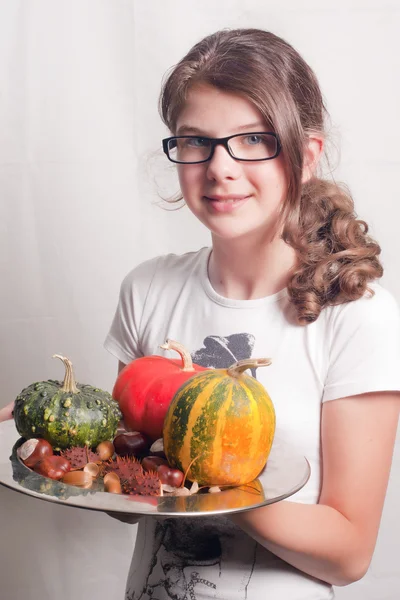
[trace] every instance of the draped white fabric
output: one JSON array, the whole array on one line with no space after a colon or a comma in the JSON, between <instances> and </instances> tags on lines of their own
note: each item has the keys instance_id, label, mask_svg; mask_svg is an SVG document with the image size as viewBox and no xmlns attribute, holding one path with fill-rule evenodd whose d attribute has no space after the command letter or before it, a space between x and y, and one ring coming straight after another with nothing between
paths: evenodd
<instances>
[{"instance_id":1,"label":"draped white fabric","mask_svg":"<svg viewBox=\"0 0 400 600\"><path fill-rule=\"evenodd\" d=\"M340 167L334 177L347 181L356 199L358 213L371 224L372 232L382 242L386 286L400 299L397 262L400 250L398 188L400 123L399 108L400 15L398 0L290 0L273 1L147 0L2 0L0 7L0 142L1 394L0 407L12 400L22 388L34 381L61 376L61 365L50 358L56 351L72 358L78 380L111 390L117 366L101 347L115 308L121 279L130 268L148 257L167 252L183 252L209 243L209 236L187 211L165 211L159 206L160 196L177 192L174 170L163 160L159 140L167 133L159 118L156 105L162 76L196 40L220 27L261 26L287 38L305 56L319 76L332 118L332 135L342 146ZM0 488L0 597L5 600L122 600L136 527L122 524L103 514L52 505ZM376 554L365 580L336 592L340 600L397 599L400 581L395 550L399 551L400 458L397 451Z\"/></svg>"}]
</instances>

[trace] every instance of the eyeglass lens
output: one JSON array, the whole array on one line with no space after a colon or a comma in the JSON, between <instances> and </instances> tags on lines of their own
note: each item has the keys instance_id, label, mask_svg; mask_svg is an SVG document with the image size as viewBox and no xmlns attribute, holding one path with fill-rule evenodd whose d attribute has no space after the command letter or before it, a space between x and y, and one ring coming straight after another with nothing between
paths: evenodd
<instances>
[{"instance_id":1,"label":"eyeglass lens","mask_svg":"<svg viewBox=\"0 0 400 600\"><path fill-rule=\"evenodd\" d=\"M258 134L249 134L237 135L228 140L228 146L233 156L238 159L249 160L263 160L274 157L277 153L278 145L276 137L268 133ZM177 137L170 140L168 146L169 154L171 159L181 162L192 162L205 161L210 157L212 150L212 142L210 139L198 137Z\"/></svg>"}]
</instances>

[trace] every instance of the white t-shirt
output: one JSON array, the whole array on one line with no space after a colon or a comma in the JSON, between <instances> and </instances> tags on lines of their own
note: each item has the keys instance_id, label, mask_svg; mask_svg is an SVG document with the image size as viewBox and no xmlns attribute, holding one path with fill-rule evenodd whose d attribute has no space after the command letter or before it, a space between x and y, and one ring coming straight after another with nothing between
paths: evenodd
<instances>
[{"instance_id":1,"label":"white t-shirt","mask_svg":"<svg viewBox=\"0 0 400 600\"><path fill-rule=\"evenodd\" d=\"M240 359L270 357L272 365L251 372L266 388L274 404L277 421L275 439L287 443L311 463L311 477L307 484L289 500L305 503L318 503L321 482L320 463L320 419L322 402L365 392L400 389L400 321L398 307L392 296L376 282L369 286L375 291L356 301L324 309L315 323L304 326L296 324L286 289L265 298L250 300L235 300L222 297L212 287L207 273L210 248L182 255L166 255L144 262L130 272L122 283L119 304L104 347L125 365L139 356L156 354L174 358L174 353L160 350L159 346L168 338L179 341L189 350L195 363L214 368L225 368ZM216 598L222 600L323 600L333 598L332 587L297 570L267 551L224 517L193 519L157 519L146 517L140 521L135 551L128 580L126 600L201 600Z\"/></svg>"}]
</instances>

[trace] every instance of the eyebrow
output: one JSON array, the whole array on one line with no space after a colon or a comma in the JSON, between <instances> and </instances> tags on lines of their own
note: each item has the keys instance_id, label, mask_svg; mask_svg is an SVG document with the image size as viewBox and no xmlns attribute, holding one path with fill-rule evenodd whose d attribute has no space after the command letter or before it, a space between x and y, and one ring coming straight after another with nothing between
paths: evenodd
<instances>
[{"instance_id":1,"label":"eyebrow","mask_svg":"<svg viewBox=\"0 0 400 600\"><path fill-rule=\"evenodd\" d=\"M190 134L208 137L212 137L205 133L201 129L184 124L179 127L176 133L177 136L182 135L190 135ZM248 124L235 128L235 132L246 132L252 130L264 131L266 127L266 124L262 122L256 122Z\"/></svg>"}]
</instances>

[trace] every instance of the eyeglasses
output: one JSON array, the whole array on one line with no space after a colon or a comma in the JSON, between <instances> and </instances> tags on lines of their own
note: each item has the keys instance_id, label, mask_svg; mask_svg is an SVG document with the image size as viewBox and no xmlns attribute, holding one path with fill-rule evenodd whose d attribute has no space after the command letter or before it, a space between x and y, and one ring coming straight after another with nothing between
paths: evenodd
<instances>
[{"instance_id":1,"label":"eyeglasses","mask_svg":"<svg viewBox=\"0 0 400 600\"><path fill-rule=\"evenodd\" d=\"M213 157L216 145L222 145L228 152L231 157L240 161L262 161L274 159L278 156L281 150L281 145L277 134L270 132L251 132L249 133L237 134L222 138L215 138L195 136L173 136L162 140L163 150L170 161L180 164L195 164L209 161Z\"/></svg>"}]
</instances>

